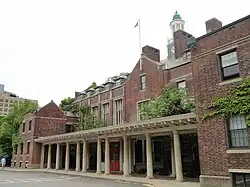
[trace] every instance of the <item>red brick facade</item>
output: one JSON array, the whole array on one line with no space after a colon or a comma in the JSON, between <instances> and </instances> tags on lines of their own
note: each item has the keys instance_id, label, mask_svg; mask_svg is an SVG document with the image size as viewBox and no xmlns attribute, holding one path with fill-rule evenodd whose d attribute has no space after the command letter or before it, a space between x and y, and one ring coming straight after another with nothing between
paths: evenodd
<instances>
[{"instance_id":1,"label":"red brick facade","mask_svg":"<svg viewBox=\"0 0 250 187\"><path fill-rule=\"evenodd\" d=\"M65 128L67 119L63 112L59 108L53 101L34 113L26 116L24 120L24 123L20 125L20 133L22 137L23 141L23 153L21 153L21 145L18 146L17 150L17 154L13 154L13 160L12 164L17 166L21 163L21 167L25 167L25 163L28 162L29 166L27 167L39 167L40 161L40 157L41 145L35 142L34 139L38 137L44 136L48 136L65 133ZM29 151L28 148L28 142L30 142L29 145ZM25 123L25 128L24 126Z\"/></svg>"},{"instance_id":2,"label":"red brick facade","mask_svg":"<svg viewBox=\"0 0 250 187\"><path fill-rule=\"evenodd\" d=\"M205 35L196 39L196 47L192 51L192 58L194 82L195 82L194 86L196 103L196 112L200 119L198 129L199 146L200 156L201 174L207 176L230 176L229 169L250 169L249 164L250 154L240 154L226 153L230 148L228 134L228 125L225 120L219 117L212 119L201 121L202 116L207 112L209 107L214 99L221 96L224 96L231 90L232 86L239 83L240 79L236 79L225 81L222 80L222 74L220 61L218 55L236 48L237 57L240 71L240 78L249 77L250 62L250 15L244 18Z\"/></svg>"}]
</instances>

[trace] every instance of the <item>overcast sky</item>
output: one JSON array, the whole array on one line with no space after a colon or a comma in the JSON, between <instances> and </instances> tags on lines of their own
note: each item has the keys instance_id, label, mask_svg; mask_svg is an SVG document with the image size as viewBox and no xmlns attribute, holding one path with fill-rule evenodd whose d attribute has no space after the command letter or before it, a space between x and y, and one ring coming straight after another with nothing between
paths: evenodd
<instances>
[{"instance_id":1,"label":"overcast sky","mask_svg":"<svg viewBox=\"0 0 250 187\"><path fill-rule=\"evenodd\" d=\"M176 9L185 21L185 30L197 37L205 33L205 21L213 17L222 21L224 25L249 14L249 2L245 0L230 1L218 0L203 1L199 0L180 0L176 1L158 0L93 0L89 1L83 0L0 0L0 84L5 84L5 89L25 98L37 99L41 106L53 100L58 104L64 98L68 96L74 97L74 91L82 91L94 81L101 85L109 76L113 76L121 72L130 72L133 68L139 57L138 28L133 28L139 17L141 22L142 45L150 45L161 50L161 59L166 58L166 51L167 38L170 34L169 24Z\"/></svg>"}]
</instances>

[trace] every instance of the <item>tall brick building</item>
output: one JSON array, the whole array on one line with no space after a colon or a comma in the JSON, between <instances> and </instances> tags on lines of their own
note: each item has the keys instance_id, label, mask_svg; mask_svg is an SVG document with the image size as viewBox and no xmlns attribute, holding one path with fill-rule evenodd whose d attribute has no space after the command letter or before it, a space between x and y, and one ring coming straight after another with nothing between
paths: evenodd
<instances>
[{"instance_id":1,"label":"tall brick building","mask_svg":"<svg viewBox=\"0 0 250 187\"><path fill-rule=\"evenodd\" d=\"M34 138L34 145L38 147L39 151L33 150L34 154L39 156L41 168L74 170L85 172L89 170L107 174L120 172L125 176L135 173L145 173L149 179L157 175L169 175L179 181L183 181L186 177L199 178L202 187L232 186L249 185L248 177L250 153L247 127L243 116L235 116L227 121L219 117L202 121L201 117L206 113L214 98L227 94L233 85L240 83L243 77L248 77L250 62L249 44L250 32L250 15L237 21L224 26L215 18L206 21L206 35L196 38L184 30L184 21L176 11L170 24L174 37L168 41L168 58L160 61L160 51L154 47L148 46L143 47L141 57L131 72L115 76L95 88L76 93L75 102L82 106L89 106L95 119L101 119L103 122L101 127L87 130L66 133L66 124L70 115L66 116L56 107L59 112L60 126L63 130L53 130L56 123L51 124L51 129L45 132L41 131ZM141 117L139 108L141 104L149 101L160 95L165 87L186 88L188 96L196 102L196 112L147 120ZM49 117L50 112L40 114ZM39 164L37 159L35 164Z\"/></svg>"}]
</instances>

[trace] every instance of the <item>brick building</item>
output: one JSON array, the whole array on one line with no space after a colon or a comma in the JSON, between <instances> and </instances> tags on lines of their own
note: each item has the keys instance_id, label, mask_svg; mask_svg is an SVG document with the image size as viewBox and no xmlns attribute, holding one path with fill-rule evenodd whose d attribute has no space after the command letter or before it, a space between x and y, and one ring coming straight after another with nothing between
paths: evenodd
<instances>
[{"instance_id":1,"label":"brick building","mask_svg":"<svg viewBox=\"0 0 250 187\"><path fill-rule=\"evenodd\" d=\"M150 46L143 47L141 57L131 72L110 78L104 83L95 88L76 93L75 102L82 106L89 106L96 119L102 119L103 123L101 127L92 129L68 133L45 134L35 137L34 144L40 148L36 154L40 155L40 168L67 169L85 172L89 170L107 174L120 172L125 176L135 173L145 173L148 178L160 175L169 175L181 182L185 177L200 178L201 187L234 186L247 184L250 172L249 163L250 153L247 129L243 116L234 116L227 125L226 120L218 117L204 121L200 119L207 110L214 98L225 95L234 84L238 84L244 76L248 78L250 53L248 53L250 32L250 15L230 24L223 26L221 22L215 18L207 21L206 26L207 34L197 38L184 31L184 23L177 11L170 24L173 33L172 39L168 40L168 58L160 61L160 50ZM188 96L196 102L196 112L148 120L142 120L139 108L141 103L147 102L160 95L165 87L186 88ZM65 120L62 126L66 126L66 118L62 113L61 118ZM236 136L231 141L232 134ZM240 130L241 134L236 130Z\"/></svg>"},{"instance_id":2,"label":"brick building","mask_svg":"<svg viewBox=\"0 0 250 187\"><path fill-rule=\"evenodd\" d=\"M25 116L22 124L20 124L20 132L22 139L22 141L19 146L16 146L13 151L12 166L17 167L25 167L38 168L40 167L40 163L41 145L34 142L37 137L52 136L57 134L61 134L69 132L70 127L75 125L77 121L76 117L69 114L69 113L65 114L61 111L59 107L52 101L50 103L41 108L38 108L34 113L30 113Z\"/></svg>"},{"instance_id":3,"label":"brick building","mask_svg":"<svg viewBox=\"0 0 250 187\"><path fill-rule=\"evenodd\" d=\"M249 77L250 61L250 15L222 27L222 23L215 18L206 22L207 29L208 33L196 39L196 47L192 51L193 76L195 84L196 112L198 116L202 116L207 110L214 98L226 95L234 85L238 85L243 78ZM243 116L233 116L227 123L225 119L219 117L203 121L199 120L198 130L200 156L201 174L201 180L202 186L232 186L232 181L235 186L244 186L249 186L250 167L249 162L250 156L249 141L248 137L249 131L247 127Z\"/></svg>"}]
</instances>

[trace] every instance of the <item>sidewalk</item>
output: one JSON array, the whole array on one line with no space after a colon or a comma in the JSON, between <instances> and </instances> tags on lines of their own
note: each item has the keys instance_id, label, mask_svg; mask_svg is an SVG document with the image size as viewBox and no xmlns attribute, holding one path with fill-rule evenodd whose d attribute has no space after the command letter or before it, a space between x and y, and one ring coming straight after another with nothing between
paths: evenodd
<instances>
[{"instance_id":1,"label":"sidewalk","mask_svg":"<svg viewBox=\"0 0 250 187\"><path fill-rule=\"evenodd\" d=\"M103 179L116 180L130 182L140 183L149 184L150 186L159 187L184 187L182 186L189 187L199 187L200 185L199 183L191 182L178 182L169 180L155 179L150 179L138 177L125 177L121 175L109 175L90 173L84 173L72 171L57 170L51 169L50 170L46 169L23 169L9 168L5 168L4 171L21 172L41 172L57 174L70 175L86 177L97 178Z\"/></svg>"}]
</instances>

